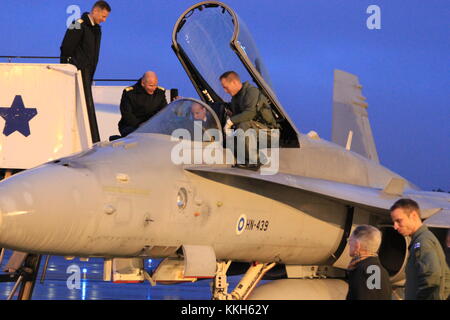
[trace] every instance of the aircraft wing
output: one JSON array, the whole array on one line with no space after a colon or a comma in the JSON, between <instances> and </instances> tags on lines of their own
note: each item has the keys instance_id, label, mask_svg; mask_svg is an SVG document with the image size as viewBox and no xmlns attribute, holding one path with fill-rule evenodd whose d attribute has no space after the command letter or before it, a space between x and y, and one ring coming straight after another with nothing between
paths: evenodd
<instances>
[{"instance_id":1,"label":"aircraft wing","mask_svg":"<svg viewBox=\"0 0 450 320\"><path fill-rule=\"evenodd\" d=\"M243 169L229 168L220 168L208 166L185 167L187 171L201 175L213 180L220 182L228 176L236 176L254 180L266 181L268 183L290 187L349 205L364 208L376 213L385 215L389 213L389 209L395 201L401 198L410 198L418 202L422 212L422 218L426 219L424 223L432 227L450 228L450 197L447 193L431 192L421 192L416 190L404 191L402 195L398 195L387 193L382 189L356 185L283 173L278 173L274 175L262 175L257 172Z\"/></svg>"}]
</instances>

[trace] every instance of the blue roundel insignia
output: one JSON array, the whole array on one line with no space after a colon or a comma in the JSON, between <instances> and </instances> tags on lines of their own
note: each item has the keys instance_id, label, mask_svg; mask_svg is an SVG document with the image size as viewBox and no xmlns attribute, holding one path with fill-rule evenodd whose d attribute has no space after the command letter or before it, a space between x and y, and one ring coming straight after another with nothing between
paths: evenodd
<instances>
[{"instance_id":1,"label":"blue roundel insignia","mask_svg":"<svg viewBox=\"0 0 450 320\"><path fill-rule=\"evenodd\" d=\"M238 219L236 226L236 234L238 235L242 234L242 233L245 229L247 222L247 218L245 214L242 214Z\"/></svg>"}]
</instances>

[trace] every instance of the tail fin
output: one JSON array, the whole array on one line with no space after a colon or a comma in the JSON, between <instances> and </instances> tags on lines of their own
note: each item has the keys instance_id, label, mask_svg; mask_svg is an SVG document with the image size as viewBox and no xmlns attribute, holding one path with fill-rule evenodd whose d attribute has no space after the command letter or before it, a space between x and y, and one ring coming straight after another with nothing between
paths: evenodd
<instances>
[{"instance_id":1,"label":"tail fin","mask_svg":"<svg viewBox=\"0 0 450 320\"><path fill-rule=\"evenodd\" d=\"M335 70L334 75L333 109L332 132L332 140L333 142L360 154L365 157L374 161L379 162L378 156L370 125L367 110L368 104L365 102L366 98L362 96L361 89L362 88L357 76L340 70ZM351 144L347 143L351 136Z\"/></svg>"}]
</instances>

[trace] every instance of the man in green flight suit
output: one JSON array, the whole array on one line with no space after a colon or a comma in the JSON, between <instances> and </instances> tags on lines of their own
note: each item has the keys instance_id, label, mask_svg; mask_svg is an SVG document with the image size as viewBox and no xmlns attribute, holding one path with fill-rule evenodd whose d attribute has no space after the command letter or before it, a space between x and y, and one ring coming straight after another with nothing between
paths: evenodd
<instances>
[{"instance_id":1,"label":"man in green flight suit","mask_svg":"<svg viewBox=\"0 0 450 320\"><path fill-rule=\"evenodd\" d=\"M408 199L400 199L390 208L391 218L394 224L394 229L398 231L402 236L411 236L411 242L409 248L409 255L406 268L405 300L446 300L449 294L450 280L450 271L446 261L442 247L435 235L422 223L420 216L420 209L418 205L414 200Z\"/></svg>"},{"instance_id":2,"label":"man in green flight suit","mask_svg":"<svg viewBox=\"0 0 450 320\"><path fill-rule=\"evenodd\" d=\"M261 93L259 89L253 86L247 81L242 83L239 75L233 71L229 71L222 74L219 78L224 91L232 97L230 105L230 113L224 128L227 137L232 127L242 130L245 134L245 161L241 160L238 151L238 156L237 167L254 170L258 170L260 166L259 157L257 146L257 134L260 129L266 129L271 127L267 120L263 122L258 109L260 104L264 103L268 103L267 98ZM269 116L272 116L271 111Z\"/></svg>"}]
</instances>

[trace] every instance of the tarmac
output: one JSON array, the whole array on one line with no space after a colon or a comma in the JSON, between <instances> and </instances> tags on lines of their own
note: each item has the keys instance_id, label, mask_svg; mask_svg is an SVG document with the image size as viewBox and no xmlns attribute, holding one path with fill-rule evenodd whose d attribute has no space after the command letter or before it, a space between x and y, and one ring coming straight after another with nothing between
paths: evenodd
<instances>
[{"instance_id":1,"label":"tarmac","mask_svg":"<svg viewBox=\"0 0 450 320\"><path fill-rule=\"evenodd\" d=\"M59 256L52 256L49 262L45 279L43 283L40 282L46 256L43 255L40 267L32 298L34 300L211 300L211 294L210 285L212 280L204 280L191 283L187 283L168 285L157 284L153 288L148 281L142 283L130 284L118 284L103 281L103 259L99 258L90 258L88 262L80 261L77 257L73 260L69 261ZM72 273L68 272L68 267L75 264L81 269L81 280L79 288L69 289L67 282ZM14 286L14 283L0 283L0 300L6 300ZM151 271L157 266L160 260L145 259L145 269ZM239 276L229 277L230 288L234 288L239 281ZM7 249L1 268L3 269L9 258L11 251Z\"/></svg>"}]
</instances>

